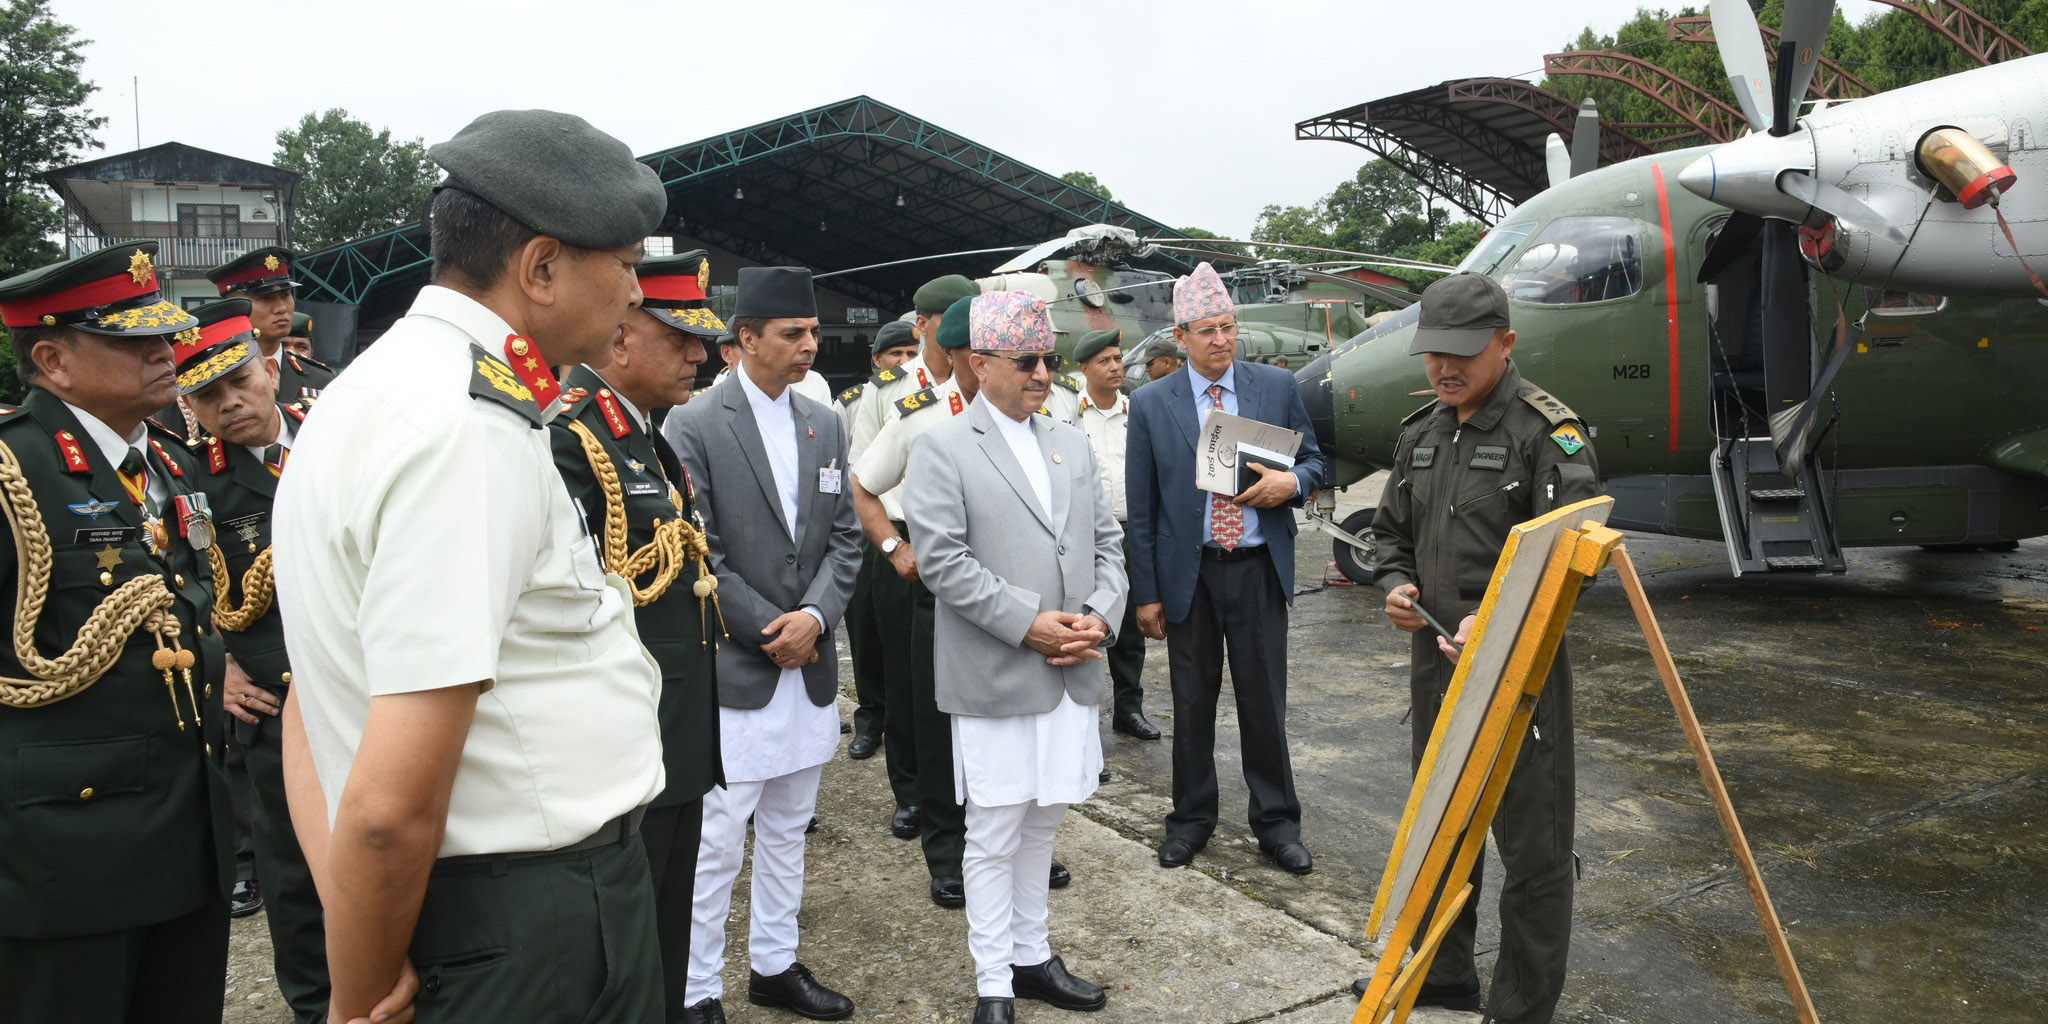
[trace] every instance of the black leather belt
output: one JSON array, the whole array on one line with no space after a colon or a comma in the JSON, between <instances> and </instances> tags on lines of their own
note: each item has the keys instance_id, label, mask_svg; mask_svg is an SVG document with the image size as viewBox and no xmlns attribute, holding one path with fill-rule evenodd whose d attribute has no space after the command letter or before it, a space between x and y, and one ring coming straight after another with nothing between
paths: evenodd
<instances>
[{"instance_id":1,"label":"black leather belt","mask_svg":"<svg viewBox=\"0 0 2048 1024\"><path fill-rule=\"evenodd\" d=\"M436 866L456 866L470 864L487 864L495 861L505 862L591 851L622 843L637 834L646 810L644 805L606 822L590 835L575 843L557 849L486 854L463 855L441 858L436 861Z\"/></svg>"},{"instance_id":2,"label":"black leather belt","mask_svg":"<svg viewBox=\"0 0 2048 1024\"><path fill-rule=\"evenodd\" d=\"M1248 546L1231 549L1204 546L1200 549L1202 559L1223 562L1235 562L1265 555L1265 545Z\"/></svg>"}]
</instances>

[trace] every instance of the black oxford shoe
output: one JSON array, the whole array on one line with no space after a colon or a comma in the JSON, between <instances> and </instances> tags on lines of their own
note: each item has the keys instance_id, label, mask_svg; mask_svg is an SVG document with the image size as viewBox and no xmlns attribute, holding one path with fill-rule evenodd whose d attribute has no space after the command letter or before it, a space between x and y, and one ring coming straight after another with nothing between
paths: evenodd
<instances>
[{"instance_id":1,"label":"black oxford shoe","mask_svg":"<svg viewBox=\"0 0 2048 1024\"><path fill-rule=\"evenodd\" d=\"M1158 850L1158 862L1162 867L1173 868L1187 866L1202 846L1191 840L1174 837L1169 837L1162 842Z\"/></svg>"},{"instance_id":2,"label":"black oxford shoe","mask_svg":"<svg viewBox=\"0 0 2048 1024\"><path fill-rule=\"evenodd\" d=\"M1299 875L1309 874L1313 869L1311 855L1304 845L1298 842L1284 842L1270 845L1261 842L1260 847L1262 852L1284 870Z\"/></svg>"},{"instance_id":3,"label":"black oxford shoe","mask_svg":"<svg viewBox=\"0 0 2048 1024\"><path fill-rule=\"evenodd\" d=\"M1144 741L1155 741L1161 739L1161 732L1140 712L1127 712L1113 716L1112 724L1115 731Z\"/></svg>"},{"instance_id":4,"label":"black oxford shoe","mask_svg":"<svg viewBox=\"0 0 2048 1024\"><path fill-rule=\"evenodd\" d=\"M964 880L957 877L938 877L932 879L929 886L930 898L935 905L945 909L960 909L964 907Z\"/></svg>"},{"instance_id":5,"label":"black oxford shoe","mask_svg":"<svg viewBox=\"0 0 2048 1024\"><path fill-rule=\"evenodd\" d=\"M1070 885L1072 880L1071 874L1067 867L1055 858L1050 865L1048 883L1050 889L1063 889Z\"/></svg>"},{"instance_id":6,"label":"black oxford shoe","mask_svg":"<svg viewBox=\"0 0 2048 1024\"><path fill-rule=\"evenodd\" d=\"M258 882L254 879L237 881L232 888L229 902L230 916L235 919L252 915L261 909L264 905Z\"/></svg>"},{"instance_id":7,"label":"black oxford shoe","mask_svg":"<svg viewBox=\"0 0 2048 1024\"><path fill-rule=\"evenodd\" d=\"M1042 964L1030 966L1012 965L1013 992L1016 998L1039 1000L1060 1009L1087 1012L1100 1010L1106 1005L1107 995L1101 987L1068 973L1060 957L1054 956Z\"/></svg>"},{"instance_id":8,"label":"black oxford shoe","mask_svg":"<svg viewBox=\"0 0 2048 1024\"><path fill-rule=\"evenodd\" d=\"M726 1024L726 1018L723 1012L722 1003L719 998L709 998L685 1008L683 1018L684 1024Z\"/></svg>"},{"instance_id":9,"label":"black oxford shoe","mask_svg":"<svg viewBox=\"0 0 2048 1024\"><path fill-rule=\"evenodd\" d=\"M854 760L864 760L874 756L880 743L876 737L863 733L854 736L847 748L847 756Z\"/></svg>"},{"instance_id":10,"label":"black oxford shoe","mask_svg":"<svg viewBox=\"0 0 2048 1024\"><path fill-rule=\"evenodd\" d=\"M979 997L973 1019L971 1024L1014 1024L1014 1008L1013 999L996 997Z\"/></svg>"},{"instance_id":11,"label":"black oxford shoe","mask_svg":"<svg viewBox=\"0 0 2048 1024\"><path fill-rule=\"evenodd\" d=\"M813 1020L842 1020L852 1015L855 1006L849 998L818 983L807 967L799 962L776 976L766 977L750 970L748 1000L755 1005L783 1008Z\"/></svg>"},{"instance_id":12,"label":"black oxford shoe","mask_svg":"<svg viewBox=\"0 0 2048 1024\"><path fill-rule=\"evenodd\" d=\"M897 807L892 817L889 828L890 833L897 839L908 840L919 838L921 829L921 817L918 809L914 807Z\"/></svg>"}]
</instances>

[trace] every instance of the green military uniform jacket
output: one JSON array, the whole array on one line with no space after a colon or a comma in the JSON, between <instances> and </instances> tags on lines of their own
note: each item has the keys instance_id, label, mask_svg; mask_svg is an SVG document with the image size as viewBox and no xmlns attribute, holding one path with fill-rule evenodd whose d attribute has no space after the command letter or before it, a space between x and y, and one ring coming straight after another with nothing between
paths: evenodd
<instances>
[{"instance_id":1,"label":"green military uniform jacket","mask_svg":"<svg viewBox=\"0 0 2048 1024\"><path fill-rule=\"evenodd\" d=\"M556 464L599 549L602 562L607 499L579 437L568 427L571 421L583 424L598 440L618 476L627 526L627 549L635 552L653 540L655 522L673 520L680 514L697 523L694 487L664 438L638 425L596 373L578 364L566 377L562 411L549 427ZM658 705L666 785L652 806L667 806L699 799L714 785L723 784L714 665L720 625L717 612L693 592L698 563L691 561L658 599L635 610L640 638L659 666L663 683Z\"/></svg>"},{"instance_id":2,"label":"green military uniform jacket","mask_svg":"<svg viewBox=\"0 0 2048 1024\"><path fill-rule=\"evenodd\" d=\"M249 599L244 584L252 562L271 547L271 511L279 481L248 448L210 436L195 450L198 480L211 501L219 546L228 570L225 593L230 602L224 607L245 608ZM254 683L281 695L291 682L281 611L272 598L267 609L243 630L221 627L220 635L228 651ZM281 415L295 432L306 416L308 402L298 401L279 405ZM258 728L236 720L237 740L251 743Z\"/></svg>"},{"instance_id":3,"label":"green military uniform jacket","mask_svg":"<svg viewBox=\"0 0 2048 1024\"><path fill-rule=\"evenodd\" d=\"M1389 591L1408 582L1418 585L1424 606L1449 628L1478 607L1511 527L1541 514L1599 495L1598 472L1588 428L1570 409L1524 379L1512 361L1482 407L1461 426L1455 409L1436 400L1406 418L1373 524L1378 557L1374 583Z\"/></svg>"},{"instance_id":4,"label":"green military uniform jacket","mask_svg":"<svg viewBox=\"0 0 2048 1024\"><path fill-rule=\"evenodd\" d=\"M159 575L171 591L181 646L194 655L190 694L181 679L168 693L164 673L153 667L157 638L140 626L125 637L118 660L95 683L67 698L29 708L0 702L0 912L0 936L36 938L99 934L164 922L225 899L233 875L221 688L225 657L209 620L211 597L207 560L180 532L172 509L164 509L171 542L162 561L144 547L142 511L127 496L113 465L61 399L32 387L21 407L0 409L0 441L13 451L34 498L52 550L47 597L32 638L39 656L51 659L74 647L84 622L101 601L132 578ZM196 468L175 445L150 444L151 472L175 497L195 491ZM0 576L10 617L24 560L10 533L0 533ZM14 684L31 678L11 642L0 653L0 674Z\"/></svg>"}]
</instances>

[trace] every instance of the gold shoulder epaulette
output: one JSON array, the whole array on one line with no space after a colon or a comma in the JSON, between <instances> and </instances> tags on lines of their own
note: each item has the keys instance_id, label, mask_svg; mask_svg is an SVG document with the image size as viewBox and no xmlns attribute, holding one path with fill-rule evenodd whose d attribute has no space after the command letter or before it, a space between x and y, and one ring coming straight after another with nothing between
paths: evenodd
<instances>
[{"instance_id":1,"label":"gold shoulder epaulette","mask_svg":"<svg viewBox=\"0 0 2048 1024\"><path fill-rule=\"evenodd\" d=\"M847 389L840 394L837 399L838 403L842 405L847 405L852 403L861 393L863 385L856 385Z\"/></svg>"},{"instance_id":2,"label":"gold shoulder epaulette","mask_svg":"<svg viewBox=\"0 0 2048 1024\"><path fill-rule=\"evenodd\" d=\"M1518 397L1545 416L1551 425L1555 426L1570 422L1582 421L1582 418L1566 405L1540 388L1525 384L1526 390Z\"/></svg>"},{"instance_id":3,"label":"gold shoulder epaulette","mask_svg":"<svg viewBox=\"0 0 2048 1024\"><path fill-rule=\"evenodd\" d=\"M906 396L895 403L899 413L904 414L935 404L936 396L934 389L927 387Z\"/></svg>"},{"instance_id":4,"label":"gold shoulder epaulette","mask_svg":"<svg viewBox=\"0 0 2048 1024\"><path fill-rule=\"evenodd\" d=\"M508 408L527 420L536 430L544 426L542 411L533 393L505 363L479 346L472 343L470 353L472 375L468 390L472 397L487 400Z\"/></svg>"},{"instance_id":5,"label":"gold shoulder epaulette","mask_svg":"<svg viewBox=\"0 0 2048 1024\"><path fill-rule=\"evenodd\" d=\"M874 380L881 384L890 383L905 376L904 372L898 367L884 368L875 375Z\"/></svg>"},{"instance_id":6,"label":"gold shoulder epaulette","mask_svg":"<svg viewBox=\"0 0 2048 1024\"><path fill-rule=\"evenodd\" d=\"M1062 373L1054 376L1054 382L1070 391L1078 393L1082 390L1081 383L1069 373Z\"/></svg>"}]
</instances>

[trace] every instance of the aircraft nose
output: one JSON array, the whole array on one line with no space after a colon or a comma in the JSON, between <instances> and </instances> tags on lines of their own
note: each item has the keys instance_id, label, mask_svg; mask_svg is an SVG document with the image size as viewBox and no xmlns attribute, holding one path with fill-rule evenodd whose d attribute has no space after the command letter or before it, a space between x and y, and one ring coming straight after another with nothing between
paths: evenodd
<instances>
[{"instance_id":1,"label":"aircraft nose","mask_svg":"<svg viewBox=\"0 0 2048 1024\"><path fill-rule=\"evenodd\" d=\"M1318 443L1327 457L1334 451L1335 442L1333 415L1332 376L1333 355L1325 352L1296 374L1301 394Z\"/></svg>"},{"instance_id":2,"label":"aircraft nose","mask_svg":"<svg viewBox=\"0 0 2048 1024\"><path fill-rule=\"evenodd\" d=\"M1700 197L1742 213L1794 221L1804 220L1807 204L1782 192L1777 183L1780 175L1787 170L1812 171L1814 164L1812 141L1804 130L1785 136L1751 135L1720 145L1685 167L1677 176L1678 183Z\"/></svg>"}]
</instances>

